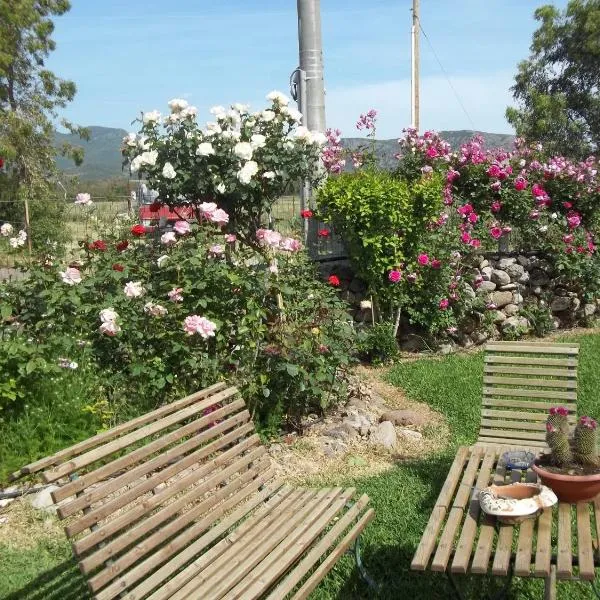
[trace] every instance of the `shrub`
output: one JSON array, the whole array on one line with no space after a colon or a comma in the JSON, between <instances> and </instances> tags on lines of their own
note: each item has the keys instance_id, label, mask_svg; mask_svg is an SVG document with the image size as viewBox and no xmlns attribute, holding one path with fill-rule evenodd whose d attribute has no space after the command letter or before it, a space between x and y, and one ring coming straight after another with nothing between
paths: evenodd
<instances>
[{"instance_id":1,"label":"shrub","mask_svg":"<svg viewBox=\"0 0 600 600\"><path fill-rule=\"evenodd\" d=\"M358 350L360 358L375 364L380 363L386 363L392 360L398 356L399 350L394 331L394 322L382 321L364 329L360 332L358 342Z\"/></svg>"}]
</instances>

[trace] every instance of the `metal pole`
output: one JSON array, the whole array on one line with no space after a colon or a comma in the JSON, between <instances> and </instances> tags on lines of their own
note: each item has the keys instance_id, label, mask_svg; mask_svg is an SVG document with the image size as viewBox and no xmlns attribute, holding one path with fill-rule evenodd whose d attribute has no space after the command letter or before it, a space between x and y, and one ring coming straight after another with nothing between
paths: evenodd
<instances>
[{"instance_id":1,"label":"metal pole","mask_svg":"<svg viewBox=\"0 0 600 600\"><path fill-rule=\"evenodd\" d=\"M419 63L420 59L419 52L420 26L419 20L420 0L413 0L411 38L411 56L412 60L411 67L411 121L412 127L419 131L420 127L419 108L420 93L419 84Z\"/></svg>"},{"instance_id":2,"label":"metal pole","mask_svg":"<svg viewBox=\"0 0 600 600\"><path fill-rule=\"evenodd\" d=\"M305 118L303 123L309 130L324 132L326 127L325 116L325 105L322 44L320 9L320 0L297 0L299 52L299 69L305 73L306 81L306 102L302 107L302 111Z\"/></svg>"}]
</instances>

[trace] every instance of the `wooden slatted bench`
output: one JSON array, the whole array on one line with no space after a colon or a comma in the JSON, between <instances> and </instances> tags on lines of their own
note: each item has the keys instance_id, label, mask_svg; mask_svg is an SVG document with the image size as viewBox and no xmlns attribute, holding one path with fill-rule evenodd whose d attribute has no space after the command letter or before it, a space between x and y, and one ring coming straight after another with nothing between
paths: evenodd
<instances>
[{"instance_id":1,"label":"wooden slatted bench","mask_svg":"<svg viewBox=\"0 0 600 600\"><path fill-rule=\"evenodd\" d=\"M550 407L558 405L569 407L569 423L574 426L577 416L577 380L578 348L577 344L522 342L493 342L486 347L484 361L482 415L478 438L474 447L460 447L435 505L411 564L411 569L418 571L432 570L447 573L457 598L461 596L453 576L459 574L491 574L497 576L541 577L545 579L545 598L556 598L556 579L579 579L593 582L600 559L597 549L600 541L600 498L573 506L560 502L558 506L544 511L538 519L525 521L515 526L502 524L481 512L476 492L493 483L500 484L522 481L537 482L536 472L529 470L525 473L507 470L500 459L503 453L510 449L526 449L538 454L548 449L545 440L545 423ZM551 533L558 530L556 539Z\"/></svg>"},{"instance_id":2,"label":"wooden slatted bench","mask_svg":"<svg viewBox=\"0 0 600 600\"><path fill-rule=\"evenodd\" d=\"M80 567L96 600L115 598L165 600L236 598L306 598L353 543L374 515L366 495L356 498L353 488L298 489L278 481L237 389L219 383L24 467L11 478L39 473L44 481L60 485L52 494L59 518L67 520L65 529Z\"/></svg>"}]
</instances>

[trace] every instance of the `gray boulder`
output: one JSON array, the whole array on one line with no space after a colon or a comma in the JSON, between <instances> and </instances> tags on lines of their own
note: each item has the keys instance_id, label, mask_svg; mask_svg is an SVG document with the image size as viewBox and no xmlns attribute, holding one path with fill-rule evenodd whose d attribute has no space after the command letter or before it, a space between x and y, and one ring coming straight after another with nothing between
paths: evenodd
<instances>
[{"instance_id":1,"label":"gray boulder","mask_svg":"<svg viewBox=\"0 0 600 600\"><path fill-rule=\"evenodd\" d=\"M496 304L496 307L501 308L513 302L513 294L509 291L496 291L491 294L490 298L492 303Z\"/></svg>"},{"instance_id":2,"label":"gray boulder","mask_svg":"<svg viewBox=\"0 0 600 600\"><path fill-rule=\"evenodd\" d=\"M408 409L400 409L396 410L391 410L386 412L381 415L380 422L389 421L398 426L420 426L425 425L427 421L424 416L416 411Z\"/></svg>"},{"instance_id":3,"label":"gray boulder","mask_svg":"<svg viewBox=\"0 0 600 600\"><path fill-rule=\"evenodd\" d=\"M510 283L510 277L507 272L499 269L496 269L492 271L491 277L491 281L495 283L500 286L506 285Z\"/></svg>"},{"instance_id":4,"label":"gray boulder","mask_svg":"<svg viewBox=\"0 0 600 600\"><path fill-rule=\"evenodd\" d=\"M371 434L371 441L375 444L390 450L396 446L397 440L397 434L394 426L391 421L383 421L378 426L376 431Z\"/></svg>"}]
</instances>

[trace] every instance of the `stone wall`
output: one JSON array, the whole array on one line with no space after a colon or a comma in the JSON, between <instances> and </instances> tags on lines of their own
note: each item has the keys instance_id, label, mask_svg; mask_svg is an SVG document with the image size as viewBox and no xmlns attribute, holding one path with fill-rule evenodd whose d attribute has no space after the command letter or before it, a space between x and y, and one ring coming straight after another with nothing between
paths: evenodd
<instances>
[{"instance_id":1,"label":"stone wall","mask_svg":"<svg viewBox=\"0 0 600 600\"><path fill-rule=\"evenodd\" d=\"M502 338L513 339L533 329L535 324L527 319L523 311L539 309L551 312L551 329L565 328L588 322L597 312L600 317L600 299L593 303L587 303L574 291L564 287L558 282L551 262L542 256L534 255L507 255L487 254L473 257L471 268L467 270L463 279L462 296L469 299L474 305L473 311L461 322L457 331L451 334L452 342L441 349L449 351L454 343L466 347L484 343L487 339ZM355 276L348 261L321 263L320 270L325 279L333 273L340 278L340 295L352 305L351 314L356 322L371 322L371 310L364 307L366 288L365 283ZM401 346L407 350L419 350L425 347L424 335L405 321L401 327Z\"/></svg>"}]
</instances>

